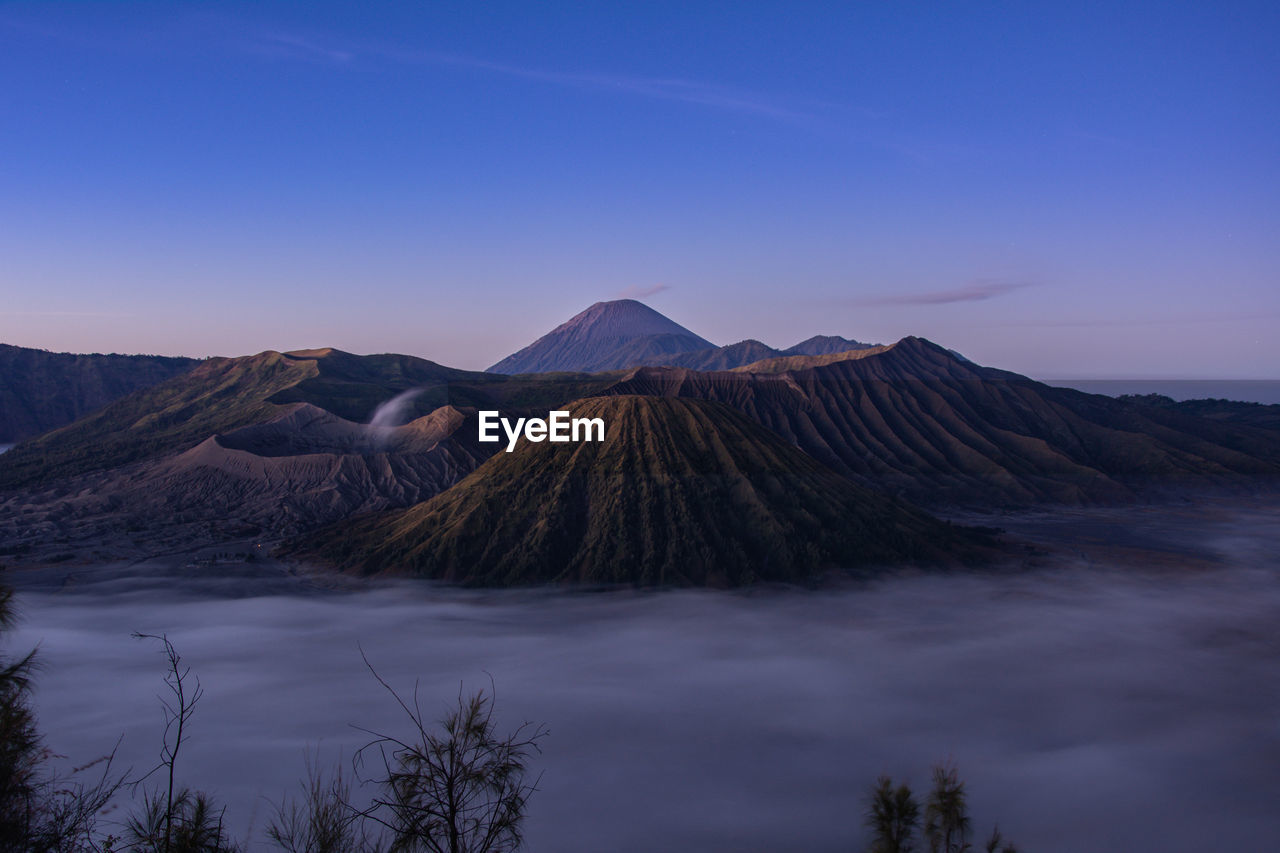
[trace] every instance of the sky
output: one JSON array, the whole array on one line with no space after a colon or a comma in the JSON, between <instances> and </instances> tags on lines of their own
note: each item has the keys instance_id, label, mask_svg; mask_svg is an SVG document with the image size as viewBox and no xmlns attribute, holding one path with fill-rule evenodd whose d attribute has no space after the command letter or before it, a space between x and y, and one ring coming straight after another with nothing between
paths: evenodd
<instances>
[{"instance_id":1,"label":"sky","mask_svg":"<svg viewBox=\"0 0 1280 853\"><path fill-rule=\"evenodd\" d=\"M1280 378L1280 6L1269 3L483 3L0 3L0 342L48 349L226 356L329 345L359 353L401 351L466 369L487 367L596 301L632 295L719 345L752 337L781 348L820 332L880 343L920 334L981 362L1039 377Z\"/></svg>"}]
</instances>

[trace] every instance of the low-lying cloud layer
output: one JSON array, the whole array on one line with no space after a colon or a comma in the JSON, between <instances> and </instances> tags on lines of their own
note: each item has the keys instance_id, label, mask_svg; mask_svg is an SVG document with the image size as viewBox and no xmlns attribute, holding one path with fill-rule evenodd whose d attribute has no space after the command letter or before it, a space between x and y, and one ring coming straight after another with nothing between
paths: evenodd
<instances>
[{"instance_id":1,"label":"low-lying cloud layer","mask_svg":"<svg viewBox=\"0 0 1280 853\"><path fill-rule=\"evenodd\" d=\"M270 804L302 776L304 750L319 743L324 760L350 755L367 738L349 724L402 735L404 721L361 662L360 647L390 684L407 693L419 679L425 708L440 711L460 690L496 685L505 726L529 719L549 724L540 790L530 802L529 850L850 851L866 844L861 819L865 790L880 772L924 786L931 763L952 758L968 782L977 831L996 823L1022 848L1035 851L1255 849L1280 833L1280 673L1280 564L1274 526L1244 516L1207 525L1195 541L1220 556L1220 570L1150 574L1097 566L1009 577L903 577L855 588L809 592L606 594L467 593L400 584L357 593L285 594L240 577L191 595L154 584L107 584L54 594L23 593L26 616L13 648L40 643L39 715L51 745L77 763L101 753L123 732L124 759L142 769L158 759L163 662L152 646L130 639L130 631L167 632L206 688L180 768L182 781L218 791L238 832L261 832Z\"/></svg>"}]
</instances>

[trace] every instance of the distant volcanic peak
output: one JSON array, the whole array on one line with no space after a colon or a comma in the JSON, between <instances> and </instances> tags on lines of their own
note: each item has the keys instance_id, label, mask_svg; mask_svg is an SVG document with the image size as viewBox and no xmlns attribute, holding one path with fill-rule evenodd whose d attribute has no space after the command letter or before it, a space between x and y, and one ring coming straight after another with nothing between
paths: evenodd
<instances>
[{"instance_id":1,"label":"distant volcanic peak","mask_svg":"<svg viewBox=\"0 0 1280 853\"><path fill-rule=\"evenodd\" d=\"M670 366L691 368L698 370L725 370L735 368L749 363L780 356L780 352L756 340L748 339L726 346L678 353L664 359L654 359L652 363L658 363Z\"/></svg>"},{"instance_id":2,"label":"distant volcanic peak","mask_svg":"<svg viewBox=\"0 0 1280 853\"><path fill-rule=\"evenodd\" d=\"M489 372L518 373L609 370L627 367L661 355L715 347L714 345L640 302L629 299L596 303L531 344L489 368Z\"/></svg>"},{"instance_id":3,"label":"distant volcanic peak","mask_svg":"<svg viewBox=\"0 0 1280 853\"><path fill-rule=\"evenodd\" d=\"M749 358L753 361L779 354L779 351L755 339L746 339L733 344L718 348L719 352L731 358Z\"/></svg>"},{"instance_id":4,"label":"distant volcanic peak","mask_svg":"<svg viewBox=\"0 0 1280 853\"><path fill-rule=\"evenodd\" d=\"M710 348L714 345L641 302L631 299L597 302L554 330L551 334L574 332L609 338L624 339L661 334L674 334L697 338Z\"/></svg>"},{"instance_id":5,"label":"distant volcanic peak","mask_svg":"<svg viewBox=\"0 0 1280 853\"><path fill-rule=\"evenodd\" d=\"M847 363L865 363L868 369L889 370L906 378L923 379L944 376L954 377L958 373L973 374L974 364L957 359L953 353L923 338L908 336L893 344L875 346L820 355L794 355L762 360L734 369L740 373L791 373Z\"/></svg>"},{"instance_id":6,"label":"distant volcanic peak","mask_svg":"<svg viewBox=\"0 0 1280 853\"><path fill-rule=\"evenodd\" d=\"M764 581L804 581L826 568L941 558L965 536L921 513L840 477L762 426L720 403L691 399L621 396L583 399L564 406L577 417L603 417L607 426L604 442L576 444L524 443L512 453L499 453L449 491L404 512L359 520L322 531L313 541L321 558L364 572L402 572L475 585L516 585L563 582L645 585L734 585Z\"/></svg>"},{"instance_id":7,"label":"distant volcanic peak","mask_svg":"<svg viewBox=\"0 0 1280 853\"><path fill-rule=\"evenodd\" d=\"M854 350L873 348L880 345L863 343L858 341L837 336L816 335L782 351L782 355L826 355Z\"/></svg>"}]
</instances>

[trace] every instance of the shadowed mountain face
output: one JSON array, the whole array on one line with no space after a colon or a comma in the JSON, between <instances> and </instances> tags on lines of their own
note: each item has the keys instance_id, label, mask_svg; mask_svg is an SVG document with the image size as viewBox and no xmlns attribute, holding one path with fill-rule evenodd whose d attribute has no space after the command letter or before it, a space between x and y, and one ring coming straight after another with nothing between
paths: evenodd
<instances>
[{"instance_id":1,"label":"shadowed mountain face","mask_svg":"<svg viewBox=\"0 0 1280 853\"><path fill-rule=\"evenodd\" d=\"M510 374L569 371L599 371L623 368L651 361L655 357L710 348L714 345L638 301L626 299L595 304L533 343L489 368L490 372Z\"/></svg>"},{"instance_id":2,"label":"shadowed mountain face","mask_svg":"<svg viewBox=\"0 0 1280 853\"><path fill-rule=\"evenodd\" d=\"M924 504L1023 505L1037 501L1080 502L1127 499L1145 487L1239 483L1241 476L1280 477L1280 445L1273 434L1044 385L1014 374L974 365L923 339L907 338L897 344L838 355L774 359L729 372L701 373L673 368L639 368L611 387L607 393L656 395L715 400L735 407L836 471Z\"/></svg>"},{"instance_id":3,"label":"shadowed mountain face","mask_svg":"<svg viewBox=\"0 0 1280 853\"><path fill-rule=\"evenodd\" d=\"M1118 399L1131 405L1159 408L1220 422L1245 425L1266 429L1280 430L1280 404L1268 404L1234 401L1223 399L1195 399L1176 401L1168 396L1157 394L1121 395Z\"/></svg>"},{"instance_id":4,"label":"shadowed mountain face","mask_svg":"<svg viewBox=\"0 0 1280 853\"><path fill-rule=\"evenodd\" d=\"M853 484L729 407L704 401L629 397L581 399L565 407L577 417L602 418L608 426L604 442L574 444L524 443L512 453L499 453L449 491L413 508L340 524L307 537L307 551L345 568L366 572L390 571L477 585L508 585L559 582L725 586L764 581L804 582L823 569L909 562L954 562L957 554L978 554L976 534L942 523L896 501Z\"/></svg>"},{"instance_id":5,"label":"shadowed mountain face","mask_svg":"<svg viewBox=\"0 0 1280 853\"><path fill-rule=\"evenodd\" d=\"M189 370L198 363L197 359L142 355L50 353L45 351L0 344L0 444L13 443L68 424L84 415L137 390L155 385Z\"/></svg>"}]
</instances>

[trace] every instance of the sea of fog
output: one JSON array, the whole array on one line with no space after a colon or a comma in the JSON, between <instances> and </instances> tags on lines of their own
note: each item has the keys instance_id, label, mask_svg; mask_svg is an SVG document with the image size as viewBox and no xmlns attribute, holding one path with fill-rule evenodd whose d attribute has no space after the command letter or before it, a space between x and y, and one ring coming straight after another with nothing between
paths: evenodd
<instances>
[{"instance_id":1,"label":"sea of fog","mask_svg":"<svg viewBox=\"0 0 1280 853\"><path fill-rule=\"evenodd\" d=\"M167 632L205 688L178 771L182 781L217 792L238 835L259 839L273 799L297 785L308 749L318 749L322 763L347 759L369 737L351 725L406 736L405 720L365 667L361 653L401 692L418 690L432 717L460 692L496 684L503 727L532 719L551 728L535 767L543 776L529 807L529 851L847 851L865 849L862 815L867 788L881 772L925 786L931 764L953 760L967 782L976 827L985 834L994 822L1027 852L1261 850L1280 832L1280 507L1211 513L1189 537L1214 568L1151 570L1084 560L1080 564L1003 576L902 576L837 589L575 594L530 592L478 593L401 583L338 592L318 590L281 576L181 578L69 571L72 582L55 591L19 582L23 620L9 648L40 647L38 712L49 743L73 765L97 756L122 737L119 761L143 770L157 761L160 746L163 661L155 644L130 638L133 631Z\"/></svg>"}]
</instances>

